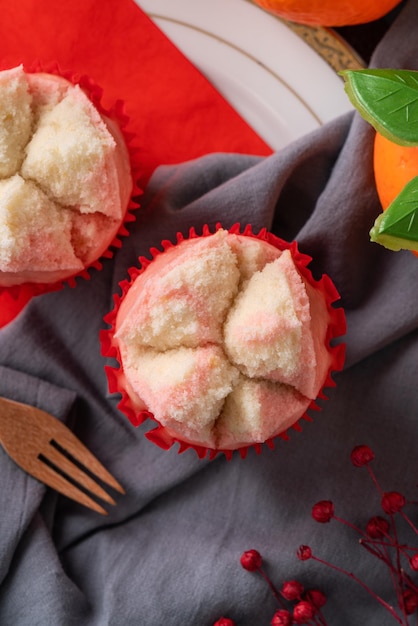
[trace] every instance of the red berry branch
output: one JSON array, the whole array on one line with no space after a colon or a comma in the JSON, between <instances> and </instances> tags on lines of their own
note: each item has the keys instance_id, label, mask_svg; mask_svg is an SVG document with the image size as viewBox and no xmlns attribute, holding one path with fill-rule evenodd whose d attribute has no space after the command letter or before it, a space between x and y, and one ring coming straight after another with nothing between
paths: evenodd
<instances>
[{"instance_id":1,"label":"red berry branch","mask_svg":"<svg viewBox=\"0 0 418 626\"><path fill-rule=\"evenodd\" d=\"M320 590L314 589L305 590L304 586L297 580L293 580L285 581L278 591L270 578L262 566L262 555L257 551L253 549L245 552L241 555L240 561L243 568L248 571L258 573L265 581L269 587L280 608L275 612L270 623L273 626L291 626L295 625L328 626L321 611L326 601L326 597ZM221 617L213 626L235 626L235 622L229 618Z\"/></svg>"},{"instance_id":2,"label":"red berry branch","mask_svg":"<svg viewBox=\"0 0 418 626\"><path fill-rule=\"evenodd\" d=\"M314 554L310 546L301 545L297 552L298 559L302 561L312 560L320 563L352 579L370 595L400 626L410 626L409 617L415 615L418 623L418 581L412 577L418 570L418 547L409 545L400 541L398 523L401 518L417 536L418 530L405 511L405 506L418 503L407 500L404 495L396 491L383 491L373 470L370 465L374 459L374 452L366 445L355 446L351 453L351 461L355 468L365 468L381 498L381 508L386 517L379 514L370 518L363 529L336 515L333 502L329 500L318 501L312 508L312 516L315 521L324 524L334 521L345 525L359 536L359 545L388 568L395 592L396 606L388 603L355 574L325 560ZM255 549L243 553L240 559L242 567L247 571L256 573L262 577L268 585L279 607L272 617L271 626L293 626L301 624L313 626L328 626L321 609L326 604L326 597L319 589L306 589L298 580L289 580L284 582L278 591L264 569L262 555ZM222 617L213 626L237 626L233 620Z\"/></svg>"},{"instance_id":3,"label":"red berry branch","mask_svg":"<svg viewBox=\"0 0 418 626\"><path fill-rule=\"evenodd\" d=\"M364 530L335 515L333 502L326 500L316 503L312 508L312 518L319 523L327 523L333 520L344 524L355 530L360 537L359 544L388 567L394 588L397 604L397 609L385 601L365 583L354 574L326 561L314 555L309 546L301 546L297 553L298 558L304 561L310 559L315 560L351 578L367 591L394 619L397 623L403 626L408 626L408 616L418 612L418 583L412 579L411 575L408 571L414 572L418 571L418 549L400 542L397 521L400 516L418 536L418 530L404 511L405 506L412 503L407 501L404 495L396 491L383 491L370 465L374 458L374 452L367 446L361 445L354 448L350 457L353 465L358 468L365 467L381 497L381 507L387 518L380 515L372 517L368 522Z\"/></svg>"}]
</instances>

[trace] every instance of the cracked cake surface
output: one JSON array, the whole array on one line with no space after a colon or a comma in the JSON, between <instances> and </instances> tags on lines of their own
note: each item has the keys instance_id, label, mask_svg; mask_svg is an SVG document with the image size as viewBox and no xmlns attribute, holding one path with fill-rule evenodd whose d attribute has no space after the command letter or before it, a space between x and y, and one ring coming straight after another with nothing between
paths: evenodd
<instances>
[{"instance_id":1,"label":"cracked cake surface","mask_svg":"<svg viewBox=\"0 0 418 626\"><path fill-rule=\"evenodd\" d=\"M54 282L75 274L95 261L107 248L117 233L127 208L132 190L132 180L129 156L122 133L115 122L99 112L81 87L57 75L42 73L28 73L21 66L0 72L0 284L6 286L29 282Z\"/></svg>"},{"instance_id":2,"label":"cracked cake surface","mask_svg":"<svg viewBox=\"0 0 418 626\"><path fill-rule=\"evenodd\" d=\"M186 240L156 256L147 268L135 278L123 298L116 316L114 340L120 353L125 388L135 406L149 411L171 436L191 444L217 449L232 449L264 441L286 430L298 420L317 396L327 376L332 360L326 341L329 313L323 294L306 281L298 270L289 249L281 250L265 241L219 229L214 235Z\"/></svg>"}]
</instances>

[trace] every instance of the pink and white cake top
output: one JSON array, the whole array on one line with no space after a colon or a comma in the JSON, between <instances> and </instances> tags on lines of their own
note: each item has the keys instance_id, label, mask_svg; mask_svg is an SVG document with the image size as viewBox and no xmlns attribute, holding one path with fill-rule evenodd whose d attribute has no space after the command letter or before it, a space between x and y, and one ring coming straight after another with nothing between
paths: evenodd
<instances>
[{"instance_id":1,"label":"pink and white cake top","mask_svg":"<svg viewBox=\"0 0 418 626\"><path fill-rule=\"evenodd\" d=\"M28 73L21 66L0 72L0 286L16 285L28 282L51 283L76 274L95 261L108 247L123 221L133 188L129 154L122 134L117 124L99 112L81 87L57 75L45 73Z\"/></svg>"},{"instance_id":2,"label":"pink and white cake top","mask_svg":"<svg viewBox=\"0 0 418 626\"><path fill-rule=\"evenodd\" d=\"M197 449L230 451L269 441L297 423L330 380L330 370L342 367L343 348L331 348L330 338L338 326L337 334L344 331L342 316L330 304L339 297L328 277L315 282L306 266L311 259L299 253L295 245L290 246L270 235L255 237L248 229L245 235L233 228L229 232L220 228L215 234L185 240L157 255L147 267L134 273L131 282L123 285L124 294L107 320L113 326L104 339L104 354L118 358L119 368L110 374L112 390L123 393L122 408L135 424L150 414L160 425L150 438L167 447L175 440Z\"/></svg>"}]
</instances>

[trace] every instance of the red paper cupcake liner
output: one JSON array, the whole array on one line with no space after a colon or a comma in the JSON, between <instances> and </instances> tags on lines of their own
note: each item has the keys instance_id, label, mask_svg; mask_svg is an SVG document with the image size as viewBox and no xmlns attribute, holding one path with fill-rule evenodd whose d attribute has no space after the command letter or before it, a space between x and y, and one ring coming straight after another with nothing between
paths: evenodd
<instances>
[{"instance_id":1,"label":"red paper cupcake liner","mask_svg":"<svg viewBox=\"0 0 418 626\"><path fill-rule=\"evenodd\" d=\"M125 387L125 378L121 356L118 345L114 340L117 314L123 300L136 278L143 273L158 255L188 239L211 236L223 226L218 222L213 233L206 224L199 235L192 226L186 238L182 233L177 233L175 244L166 239L161 242L161 250L155 247L150 249L150 259L143 256L138 257L139 265L128 269L129 278L119 283L121 294L113 294L114 307L103 319L110 327L100 332L101 353L103 357L117 360L117 367L106 365L105 370L108 382L108 389L111 394L121 394L121 399L117 406L136 428L149 418L158 425L144 435L162 449L167 450L177 443L179 455L189 449L193 449L200 459L207 457L211 460L221 453L230 461L234 452L238 452L242 458L246 457L249 449L253 448L259 455L264 445L274 450L276 438L289 440L289 430L302 431L302 421L314 421L307 411L318 411L322 408L317 403L317 399L327 400L325 389L337 386L331 375L343 369L345 358L345 342L334 343L346 333L346 320L343 308L334 306L340 300L340 296L334 284L328 275L324 274L319 280L315 280L308 266L313 258L300 252L296 241L289 243L263 228L256 235L249 224L242 229L239 223L234 224L228 231L229 233L251 237L264 241L283 251L288 249L301 275L310 285L323 294L330 318L325 341L328 351L332 358L325 380L316 399L311 401L306 410L291 427L261 443L253 443L233 450L215 449L189 443L171 435L165 427L158 422L150 411L136 409Z\"/></svg>"},{"instance_id":2,"label":"red paper cupcake liner","mask_svg":"<svg viewBox=\"0 0 418 626\"><path fill-rule=\"evenodd\" d=\"M124 111L124 102L120 100L116 101L111 108L105 108L102 104L103 90L91 77L73 72L69 70L63 70L55 60L45 64L35 60L30 66L24 66L24 72L29 73L46 73L62 77L74 85L79 85L101 115L105 116L116 123L123 137L128 151L131 169L132 182L133 186L124 218L112 240L105 251L94 261L80 271L62 280L50 283L44 282L36 283L30 282L9 286L0 286L0 298L5 296L16 302L21 302L25 305L32 297L62 289L66 284L73 288L76 286L76 278L82 278L87 280L91 279L91 270L101 270L103 266L102 259L112 258L115 250L122 246L122 238L130 235L126 225L136 220L134 213L140 206L138 199L144 191L137 184L140 177L140 170L139 149L134 145L135 139L135 134L129 131L129 118Z\"/></svg>"}]
</instances>

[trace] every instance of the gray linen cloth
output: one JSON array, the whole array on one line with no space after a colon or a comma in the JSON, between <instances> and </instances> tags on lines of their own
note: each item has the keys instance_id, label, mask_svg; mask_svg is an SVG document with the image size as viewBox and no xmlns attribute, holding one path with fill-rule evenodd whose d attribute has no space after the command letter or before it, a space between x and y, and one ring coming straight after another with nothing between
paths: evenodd
<instances>
[{"instance_id":1,"label":"gray linen cloth","mask_svg":"<svg viewBox=\"0 0 418 626\"><path fill-rule=\"evenodd\" d=\"M313 561L301 562L295 557L299 544L309 544L317 555L355 573L389 602L396 603L387 569L358 544L356 532L335 522L322 526L311 519L311 506L319 500L331 499L338 515L364 527L370 517L381 513L379 496L365 470L351 466L350 452L356 444L369 444L377 456L372 464L384 490L398 490L417 501L418 443L418 259L408 252L393 253L369 242L368 231L380 209L373 182L372 161L373 131L356 113L347 114L268 158L219 154L156 171L142 200L143 207L123 246L100 272L93 271L91 280L33 300L15 321L0 331L0 394L41 407L65 421L123 484L127 491L106 519L55 493L25 474L0 449L0 625L5 626L138 626L210 626L223 615L243 626L268 625L278 605L261 576L243 570L239 561L242 551L256 548L264 557L265 567L277 587L290 578L322 590L328 598L324 611L328 623L340 626L383 626L395 623L389 613L353 581ZM274 449L252 450L246 458L199 460L193 449L179 455L176 446L165 452L144 438L150 421L135 429L117 409L118 397L109 395L99 341L104 316L113 306L112 297L130 265L162 240L219 221L227 228L236 222L270 229L287 240L297 239L302 252L311 255L314 274L329 273L339 290L347 317L347 357L344 371L334 377L337 384L301 432L291 431L289 441L278 440ZM371 65L418 69L418 1L407 3L375 53ZM411 505L408 512L417 523L417 508Z\"/></svg>"}]
</instances>

